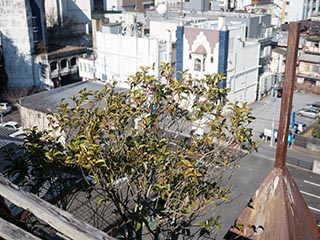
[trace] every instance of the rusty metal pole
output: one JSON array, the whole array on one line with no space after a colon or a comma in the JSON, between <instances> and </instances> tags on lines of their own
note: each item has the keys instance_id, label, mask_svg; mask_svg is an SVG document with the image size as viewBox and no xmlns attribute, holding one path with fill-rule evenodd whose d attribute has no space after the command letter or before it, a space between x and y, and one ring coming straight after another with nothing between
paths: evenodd
<instances>
[{"instance_id":1,"label":"rusty metal pole","mask_svg":"<svg viewBox=\"0 0 320 240\"><path fill-rule=\"evenodd\" d=\"M285 75L283 87L283 92L281 104L281 109L279 123L280 121L279 128L278 137L277 143L276 156L274 167L281 168L285 167L286 158L288 143L288 137L290 120L292 108L292 103L294 86L296 69L297 57L300 29L300 23L296 22L291 22L289 25L289 36L287 46L287 53L285 69Z\"/></svg>"}]
</instances>

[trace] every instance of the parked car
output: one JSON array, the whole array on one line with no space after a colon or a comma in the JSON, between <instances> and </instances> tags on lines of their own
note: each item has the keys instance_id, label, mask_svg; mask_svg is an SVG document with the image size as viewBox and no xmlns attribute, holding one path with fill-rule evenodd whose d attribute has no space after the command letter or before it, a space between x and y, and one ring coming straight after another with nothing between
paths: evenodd
<instances>
[{"instance_id":1,"label":"parked car","mask_svg":"<svg viewBox=\"0 0 320 240\"><path fill-rule=\"evenodd\" d=\"M317 109L310 107L311 108L306 108L302 109L297 112L297 116L300 116L307 117L315 119L315 118L319 117L319 111Z\"/></svg>"},{"instance_id":2,"label":"parked car","mask_svg":"<svg viewBox=\"0 0 320 240\"><path fill-rule=\"evenodd\" d=\"M4 115L12 111L12 107L8 104L10 103L5 102L1 102L0 105L0 114L3 114Z\"/></svg>"},{"instance_id":3,"label":"parked car","mask_svg":"<svg viewBox=\"0 0 320 240\"><path fill-rule=\"evenodd\" d=\"M23 128L16 122L14 121L7 121L9 122L1 123L0 126L2 127L11 128L9 129L18 130Z\"/></svg>"},{"instance_id":4,"label":"parked car","mask_svg":"<svg viewBox=\"0 0 320 240\"><path fill-rule=\"evenodd\" d=\"M306 107L309 108L313 108L318 110L319 112L320 110L320 102L312 102L314 103L310 103L305 106L306 109Z\"/></svg>"},{"instance_id":5,"label":"parked car","mask_svg":"<svg viewBox=\"0 0 320 240\"><path fill-rule=\"evenodd\" d=\"M1 122L0 127L4 127L10 129L15 131L8 136L12 137L20 137L24 136L24 131L23 129L17 122L13 121L7 121L9 122L2 123Z\"/></svg>"},{"instance_id":6,"label":"parked car","mask_svg":"<svg viewBox=\"0 0 320 240\"><path fill-rule=\"evenodd\" d=\"M306 130L307 126L304 122L300 121L295 121L294 125L294 129L296 134L300 134Z\"/></svg>"}]
</instances>

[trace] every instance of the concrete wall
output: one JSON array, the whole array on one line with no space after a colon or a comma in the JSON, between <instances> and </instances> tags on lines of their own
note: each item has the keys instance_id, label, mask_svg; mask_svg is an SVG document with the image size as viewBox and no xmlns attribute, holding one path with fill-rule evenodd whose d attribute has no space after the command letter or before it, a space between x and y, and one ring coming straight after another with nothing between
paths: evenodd
<instances>
[{"instance_id":1,"label":"concrete wall","mask_svg":"<svg viewBox=\"0 0 320 240\"><path fill-rule=\"evenodd\" d=\"M50 26L52 21L62 21L64 17L68 17L72 18L77 22L83 24L88 23L91 30L91 16L93 8L93 4L92 0L79 0L75 1L71 0L46 0L45 2L46 14L48 18L47 21L48 26Z\"/></svg>"},{"instance_id":2,"label":"concrete wall","mask_svg":"<svg viewBox=\"0 0 320 240\"><path fill-rule=\"evenodd\" d=\"M46 115L45 113L34 110L21 106L20 109L21 124L24 129L26 128L30 128L30 129L37 125L38 129L39 130L48 130L48 125L49 123L46 117Z\"/></svg>"},{"instance_id":3,"label":"concrete wall","mask_svg":"<svg viewBox=\"0 0 320 240\"><path fill-rule=\"evenodd\" d=\"M20 110L21 124L24 129L31 129L36 126L39 131L48 130L52 130L51 126L50 128L49 126L49 122L47 118L47 114L46 113L20 106ZM59 135L63 136L59 138L59 143L60 141L63 145L65 143L64 132L60 133L60 130L56 130L49 133L53 136L61 136Z\"/></svg>"},{"instance_id":4,"label":"concrete wall","mask_svg":"<svg viewBox=\"0 0 320 240\"><path fill-rule=\"evenodd\" d=\"M166 40L166 31L169 30L171 31L172 35L172 43L175 43L176 41L176 29L177 31L178 22L169 22L155 21L151 20L150 23L150 36L151 38L155 38L161 40Z\"/></svg>"},{"instance_id":5,"label":"concrete wall","mask_svg":"<svg viewBox=\"0 0 320 240\"><path fill-rule=\"evenodd\" d=\"M118 81L119 86L127 87L125 82L130 75L134 74L138 71L140 66L151 66L155 63L155 68L154 73L156 77L158 74L158 67L160 63L166 59L166 49L165 44L160 44L158 40L155 39L124 36L120 34L112 34L97 32L97 58L95 62L96 70L96 78L105 81Z\"/></svg>"},{"instance_id":6,"label":"concrete wall","mask_svg":"<svg viewBox=\"0 0 320 240\"><path fill-rule=\"evenodd\" d=\"M204 11L208 11L209 7L209 0L190 0L190 10L194 10L204 12Z\"/></svg>"},{"instance_id":7,"label":"concrete wall","mask_svg":"<svg viewBox=\"0 0 320 240\"><path fill-rule=\"evenodd\" d=\"M9 87L28 87L40 84L39 77L39 66L34 63L34 59L32 54L34 51L32 28L31 9L28 1L22 0L17 0L13 1L0 1L0 30L2 34L1 38L2 38L3 51L5 62L5 68L9 79L8 83Z\"/></svg>"},{"instance_id":8,"label":"concrete wall","mask_svg":"<svg viewBox=\"0 0 320 240\"><path fill-rule=\"evenodd\" d=\"M307 0L288 0L284 2L285 1L279 0L275 0L274 3L278 5L282 10L282 15L284 23L285 22L297 21L305 19L309 18L308 17L308 5L309 5Z\"/></svg>"},{"instance_id":9,"label":"concrete wall","mask_svg":"<svg viewBox=\"0 0 320 240\"><path fill-rule=\"evenodd\" d=\"M271 15L266 15L246 17L240 17L235 15L233 16L225 16L225 20L226 24L229 24L233 22L240 22L246 24L246 37L249 38L260 38L264 37L265 28L270 27L271 27Z\"/></svg>"}]
</instances>

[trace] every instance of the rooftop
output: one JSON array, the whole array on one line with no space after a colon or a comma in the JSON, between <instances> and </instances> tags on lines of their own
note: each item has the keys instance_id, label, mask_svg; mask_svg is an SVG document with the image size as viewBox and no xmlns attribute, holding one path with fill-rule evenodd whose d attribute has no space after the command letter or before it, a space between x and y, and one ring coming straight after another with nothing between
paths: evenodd
<instances>
[{"instance_id":1,"label":"rooftop","mask_svg":"<svg viewBox=\"0 0 320 240\"><path fill-rule=\"evenodd\" d=\"M66 46L53 51L51 51L45 54L42 54L42 57L46 57L49 59L60 57L63 57L78 54L86 53L87 49L87 47L83 46L74 46L68 45Z\"/></svg>"},{"instance_id":2,"label":"rooftop","mask_svg":"<svg viewBox=\"0 0 320 240\"><path fill-rule=\"evenodd\" d=\"M286 50L286 49L278 47L277 47L273 49L272 50L272 51L281 55L285 55L287 51Z\"/></svg>"},{"instance_id":3,"label":"rooftop","mask_svg":"<svg viewBox=\"0 0 320 240\"><path fill-rule=\"evenodd\" d=\"M55 109L58 105L59 102L63 99L65 99L65 102L72 103L70 97L78 93L82 90L85 89L96 91L102 90L105 85L104 83L87 81L79 82L58 88L28 96L20 99L19 104L23 107L29 108L35 110L46 113L48 112L48 109ZM124 88L118 88L119 91L124 91Z\"/></svg>"}]
</instances>

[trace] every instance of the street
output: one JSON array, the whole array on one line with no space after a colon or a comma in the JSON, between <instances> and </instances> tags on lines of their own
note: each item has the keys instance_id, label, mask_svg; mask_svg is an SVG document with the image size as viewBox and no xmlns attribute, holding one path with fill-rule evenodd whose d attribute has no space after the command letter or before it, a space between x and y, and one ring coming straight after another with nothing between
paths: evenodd
<instances>
[{"instance_id":1,"label":"street","mask_svg":"<svg viewBox=\"0 0 320 240\"><path fill-rule=\"evenodd\" d=\"M292 160L289 159L293 159L301 161L311 162L315 159L320 159L320 156L313 154L309 154L294 150L295 149L289 149L287 153L287 165L294 179L308 206L315 218L320 227L320 175L312 172L303 168L297 167L296 164L291 164ZM253 152L251 155L258 157L261 159L267 159L273 162L275 158L275 147L270 147L268 143L260 143L258 152Z\"/></svg>"},{"instance_id":2,"label":"street","mask_svg":"<svg viewBox=\"0 0 320 240\"><path fill-rule=\"evenodd\" d=\"M301 150L288 149L287 156L287 164L298 186L312 213L318 222L320 222L320 174L315 174L308 170L312 170L312 164L315 159L320 159L320 155L299 151ZM274 128L277 129L279 125L279 120L281 104L281 98L273 98L269 96L258 102L251 104L252 112L256 119L252 125L255 139L259 139L259 134L266 128L272 129L272 122L274 119ZM293 111L297 111L302 108L308 103L320 101L320 96L310 95L299 93L294 93L293 100ZM253 152L252 155L261 158L268 159L274 161L275 158L276 146L270 147L270 143L265 143L260 141L258 153ZM303 121L309 126L315 121L314 119L296 116L296 120ZM295 167L297 166L301 166L303 168Z\"/></svg>"},{"instance_id":3,"label":"street","mask_svg":"<svg viewBox=\"0 0 320 240\"><path fill-rule=\"evenodd\" d=\"M278 129L281 104L281 98L273 98L270 96L249 105L252 109L252 113L256 118L252 125L254 137L255 139L259 139L259 134L264 131L265 128L272 129L272 122L274 122L274 129ZM320 101L320 96L310 95L299 93L294 93L293 100L293 111L297 111L302 108L308 103L314 102L316 101ZM303 117L296 116L296 120L303 121L309 126L315 121L314 119Z\"/></svg>"},{"instance_id":4,"label":"street","mask_svg":"<svg viewBox=\"0 0 320 240\"><path fill-rule=\"evenodd\" d=\"M234 222L248 202L270 171L274 164L275 148L266 143L261 143L258 152L252 152L239 161L240 168L239 168L231 175L229 183L232 190L230 197L230 202L220 205L215 213L222 216L221 224L223 229L216 231L216 239L222 239L227 230L234 224ZM287 164L290 171L312 214L320 227L320 175L293 165ZM320 158L320 157L296 151L289 148L287 156L294 158L300 159L302 158L307 160L305 161L310 161L314 158Z\"/></svg>"},{"instance_id":5,"label":"street","mask_svg":"<svg viewBox=\"0 0 320 240\"><path fill-rule=\"evenodd\" d=\"M270 143L266 143L259 139L259 135L266 128L272 129L272 122L274 122L274 128L277 129L279 125L279 121L281 102L281 98L273 98L269 96L261 100L250 105L253 114L256 118L252 124L254 139L258 140L259 147L257 152L250 153L239 161L240 168L235 171L230 178L229 184L231 185L232 192L230 196L230 202L222 205L218 207L216 214L222 216L222 230L216 232L215 239L222 239L227 230L234 224L234 222L255 192L273 167L275 158L276 149L276 145L270 147ZM287 165L295 181L319 227L320 227L320 175L313 173L309 170L313 163L314 159L320 159L319 155L289 148L287 154ZM308 103L320 101L320 97L316 96L299 93L294 93L293 104L293 112L302 108ZM296 120L303 121L309 126L316 120L313 119L296 116ZM304 168L297 167L302 165Z\"/></svg>"}]
</instances>

